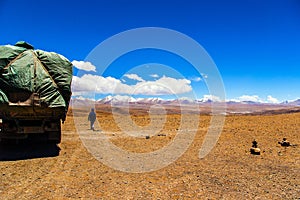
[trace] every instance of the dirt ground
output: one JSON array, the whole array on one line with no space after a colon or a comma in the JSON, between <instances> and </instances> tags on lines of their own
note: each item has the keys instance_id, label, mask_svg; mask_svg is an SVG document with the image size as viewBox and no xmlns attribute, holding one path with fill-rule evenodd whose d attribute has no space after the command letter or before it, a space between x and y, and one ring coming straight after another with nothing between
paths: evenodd
<instances>
[{"instance_id":1,"label":"dirt ground","mask_svg":"<svg viewBox=\"0 0 300 200\"><path fill-rule=\"evenodd\" d=\"M86 130L87 134L105 134L113 144L127 151L141 153L155 151L165 146L173 140L180 123L180 114L169 114L159 135L153 135L148 139L142 136L138 137L132 137L123 133L121 129L115 124L112 115L107 113L98 113L98 122L95 133L89 130L86 113L74 120L71 111L62 127L62 141L60 145L34 144L5 145L0 147L0 199L300 199L300 113L248 116L227 116L222 134L213 150L204 159L199 159L198 154L210 122L210 116L201 116L199 126L194 139L187 151L177 160L164 168L150 172L140 173L129 173L116 170L105 165L94 157L85 147L81 141L74 124L76 120L76 126ZM150 120L148 115L131 115L131 119L139 126L147 126ZM261 150L261 155L250 155L249 150L253 139L256 139ZM297 145L285 148L277 144L285 136L290 142ZM190 119L197 119L198 116L189 115ZM159 121L160 117L154 118Z\"/></svg>"}]
</instances>

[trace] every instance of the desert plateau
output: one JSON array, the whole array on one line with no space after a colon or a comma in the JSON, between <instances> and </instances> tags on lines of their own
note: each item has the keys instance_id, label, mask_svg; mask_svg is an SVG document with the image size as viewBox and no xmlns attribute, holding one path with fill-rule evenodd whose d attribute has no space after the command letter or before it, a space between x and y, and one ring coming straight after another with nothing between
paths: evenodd
<instances>
[{"instance_id":1,"label":"desert plateau","mask_svg":"<svg viewBox=\"0 0 300 200\"><path fill-rule=\"evenodd\" d=\"M166 114L166 119L160 132L149 137L133 137L122 132L108 108L98 107L95 131L89 130L89 125L87 120L88 108L80 111L81 115L75 115L73 109L69 110L66 122L62 125L62 141L58 146L49 144L39 144L28 142L23 142L19 144L2 144L0 154L1 158L0 167L0 199L7 199L300 199L300 112L291 112L273 113L249 115L227 115L225 121L221 135L215 147L206 157L199 159L199 151L210 123L211 116L207 114L182 114L187 115L188 119L199 119L199 125L194 138L188 149L175 161L160 169L148 172L138 173L130 173L117 170L105 165L88 151L77 132L78 127L86 131L87 136L93 135L95 140L99 140L103 137L107 137L115 145L129 152L144 153L155 151L162 148L173 140L180 124L181 114L177 112L170 112ZM151 133L152 128L146 129L150 122L150 114L139 109L129 111L130 117L134 123ZM254 139L256 140L261 151L261 155L251 155L249 150ZM294 145L287 147L283 147L278 144L285 137ZM162 120L161 114L153 114L151 120ZM129 124L125 120L123 124Z\"/></svg>"}]
</instances>

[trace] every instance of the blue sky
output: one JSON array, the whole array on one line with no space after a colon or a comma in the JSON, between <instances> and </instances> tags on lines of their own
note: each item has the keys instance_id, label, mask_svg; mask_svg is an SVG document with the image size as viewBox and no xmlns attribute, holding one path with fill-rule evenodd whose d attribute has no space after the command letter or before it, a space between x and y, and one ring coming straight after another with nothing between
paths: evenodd
<instances>
[{"instance_id":1,"label":"blue sky","mask_svg":"<svg viewBox=\"0 0 300 200\"><path fill-rule=\"evenodd\" d=\"M66 57L71 61L85 61L89 53L100 43L114 35L130 29L144 27L161 27L171 29L182 33L192 38L204 47L215 63L218 68L223 80L227 99L259 99L263 101L274 98L280 101L300 98L300 2L296 0L269 1L247 0L230 0L226 1L216 0L209 1L185 0L162 1L158 0L137 0L61 1L18 1L0 0L0 20L2 28L0 40L0 45L13 44L19 40L27 41L39 49L58 52ZM151 50L133 52L118 59L100 76L105 79L99 79L100 74L92 71L74 70L74 75L79 78L85 74L90 74L99 81L108 81L107 77L111 77L110 81L115 81L119 79L124 87L141 82L140 78L155 84L157 80L174 82L182 85L189 92L189 85L199 99L208 93L204 83L205 75L199 74L184 60L166 52ZM166 67L153 67L153 71L147 71L143 64L158 63L171 67L174 71L169 73ZM177 93L185 96L184 89ZM137 74L139 78L128 75ZM175 71L179 72L180 76L175 75ZM184 82L183 79L191 82ZM158 75L154 77L149 75Z\"/></svg>"}]
</instances>

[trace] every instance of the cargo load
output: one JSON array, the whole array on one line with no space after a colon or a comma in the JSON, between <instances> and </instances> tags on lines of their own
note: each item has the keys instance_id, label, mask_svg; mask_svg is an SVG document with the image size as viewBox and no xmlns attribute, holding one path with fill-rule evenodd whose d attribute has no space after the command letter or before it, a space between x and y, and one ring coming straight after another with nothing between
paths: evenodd
<instances>
[{"instance_id":1,"label":"cargo load","mask_svg":"<svg viewBox=\"0 0 300 200\"><path fill-rule=\"evenodd\" d=\"M21 41L13 45L0 46L0 134L0 140L2 135L11 136L15 134L8 135L11 132L21 134L26 129L28 133L33 132L45 132L46 129L51 130L51 126L57 126L58 122L65 120L71 96L72 64L70 61L61 55L53 52L48 52L41 50L35 50L33 46L25 42ZM31 128L25 128L19 124L27 125ZM55 130L60 130L60 125ZM52 121L55 121L55 125L53 125ZM12 126L8 129L6 126ZM11 131L17 129L19 130L13 131Z\"/></svg>"}]
</instances>

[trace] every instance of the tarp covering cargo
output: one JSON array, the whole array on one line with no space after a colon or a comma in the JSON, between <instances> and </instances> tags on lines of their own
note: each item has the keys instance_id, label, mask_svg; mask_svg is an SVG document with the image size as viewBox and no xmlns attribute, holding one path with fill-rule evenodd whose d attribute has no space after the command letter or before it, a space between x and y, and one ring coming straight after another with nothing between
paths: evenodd
<instances>
[{"instance_id":1,"label":"tarp covering cargo","mask_svg":"<svg viewBox=\"0 0 300 200\"><path fill-rule=\"evenodd\" d=\"M47 52L40 50L36 50L29 44L25 42L19 42L13 46L11 45L0 46L0 109L2 110L6 107L22 107L23 111L27 107L34 107L38 109L49 108L53 109L62 108L67 111L71 95L72 65L65 57L53 52Z\"/></svg>"}]
</instances>

